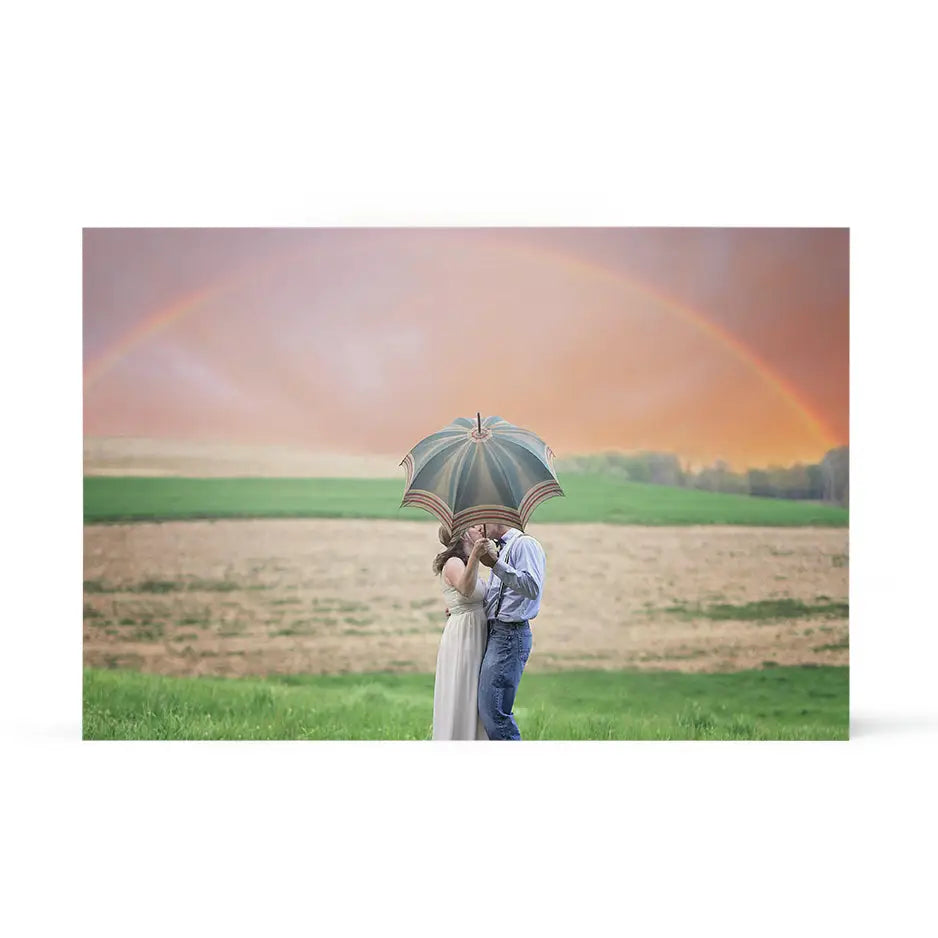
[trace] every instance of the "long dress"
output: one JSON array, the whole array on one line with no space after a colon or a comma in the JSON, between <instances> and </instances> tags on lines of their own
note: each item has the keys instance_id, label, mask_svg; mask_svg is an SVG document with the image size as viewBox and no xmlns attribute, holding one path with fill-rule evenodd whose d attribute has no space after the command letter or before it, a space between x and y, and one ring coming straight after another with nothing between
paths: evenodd
<instances>
[{"instance_id":1,"label":"long dress","mask_svg":"<svg viewBox=\"0 0 938 938\"><path fill-rule=\"evenodd\" d=\"M442 580L444 597L450 612L441 639L438 653L434 689L433 740L488 740L479 715L477 701L479 676L487 642L487 622L482 601L485 593L485 582L479 577L474 591L468 598Z\"/></svg>"}]
</instances>

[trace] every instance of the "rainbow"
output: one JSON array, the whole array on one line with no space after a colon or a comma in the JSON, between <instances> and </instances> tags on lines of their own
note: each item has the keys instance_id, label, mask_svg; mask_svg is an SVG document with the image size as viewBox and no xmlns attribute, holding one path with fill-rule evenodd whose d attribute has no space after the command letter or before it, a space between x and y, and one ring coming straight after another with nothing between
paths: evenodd
<instances>
[{"instance_id":1,"label":"rainbow","mask_svg":"<svg viewBox=\"0 0 938 938\"><path fill-rule=\"evenodd\" d=\"M586 276L622 289L628 289L652 300L661 308L705 335L729 353L778 396L825 449L830 449L840 442L819 414L815 413L789 382L727 330L713 323L700 312L642 281L623 275L600 264L542 246L535 247L496 235L492 245L539 260L549 260L580 276ZM304 245L300 251L293 251L218 280L204 287L181 296L171 304L154 312L119 338L85 367L84 388L88 389L130 352L163 330L246 282L286 266L309 247Z\"/></svg>"},{"instance_id":2,"label":"rainbow","mask_svg":"<svg viewBox=\"0 0 938 938\"><path fill-rule=\"evenodd\" d=\"M206 285L182 295L169 305L158 309L143 319L87 364L84 370L83 385L86 390L92 386L115 365L137 347L186 316L202 308L212 301L231 292L239 287L268 275L287 266L309 249L304 245L302 249L296 249L275 256L217 279Z\"/></svg>"},{"instance_id":3,"label":"rainbow","mask_svg":"<svg viewBox=\"0 0 938 938\"><path fill-rule=\"evenodd\" d=\"M236 285L237 278L229 278L186 294L170 305L145 318L121 337L101 354L87 365L84 371L84 386L87 390L108 371L131 351L149 338L155 335L183 317L213 299L225 293Z\"/></svg>"},{"instance_id":4,"label":"rainbow","mask_svg":"<svg viewBox=\"0 0 938 938\"><path fill-rule=\"evenodd\" d=\"M666 311L710 338L729 353L777 395L795 414L800 421L827 450L841 443L819 414L815 413L794 387L729 331L715 324L694 308L675 299L659 289L635 278L627 277L600 264L541 246L535 248L523 243L503 240L502 245L542 261L546 256L553 262L579 274L583 274L617 287L630 289L654 301Z\"/></svg>"}]
</instances>

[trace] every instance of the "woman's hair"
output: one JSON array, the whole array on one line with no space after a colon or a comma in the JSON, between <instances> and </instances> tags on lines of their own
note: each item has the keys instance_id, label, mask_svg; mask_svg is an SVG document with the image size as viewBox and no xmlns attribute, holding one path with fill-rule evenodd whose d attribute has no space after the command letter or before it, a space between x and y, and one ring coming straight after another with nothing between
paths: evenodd
<instances>
[{"instance_id":1,"label":"woman's hair","mask_svg":"<svg viewBox=\"0 0 938 938\"><path fill-rule=\"evenodd\" d=\"M438 534L441 544L446 548L434 558L432 566L434 574L439 575L448 560L455 556L466 562L468 558L463 542L463 532L454 535L447 527L441 525Z\"/></svg>"}]
</instances>

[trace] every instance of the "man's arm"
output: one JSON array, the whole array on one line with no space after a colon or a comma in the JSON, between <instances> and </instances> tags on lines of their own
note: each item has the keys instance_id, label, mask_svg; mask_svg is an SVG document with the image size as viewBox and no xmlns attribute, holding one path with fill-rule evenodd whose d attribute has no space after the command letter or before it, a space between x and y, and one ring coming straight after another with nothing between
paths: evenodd
<instances>
[{"instance_id":1,"label":"man's arm","mask_svg":"<svg viewBox=\"0 0 938 938\"><path fill-rule=\"evenodd\" d=\"M511 567L501 558L494 564L493 571L501 581L528 599L536 599L540 596L543 585L546 559L543 549L535 539L528 536L516 540L510 551L513 563Z\"/></svg>"}]
</instances>

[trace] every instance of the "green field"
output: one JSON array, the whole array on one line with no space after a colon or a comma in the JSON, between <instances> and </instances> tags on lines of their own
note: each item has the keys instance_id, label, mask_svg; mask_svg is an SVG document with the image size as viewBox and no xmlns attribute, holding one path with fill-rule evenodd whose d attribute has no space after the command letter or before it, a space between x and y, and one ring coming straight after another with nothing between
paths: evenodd
<instances>
[{"instance_id":1,"label":"green field","mask_svg":"<svg viewBox=\"0 0 938 938\"><path fill-rule=\"evenodd\" d=\"M84 522L99 523L234 518L361 518L424 521L432 520L426 512L415 508L400 508L404 479L177 478L173 477L119 477L89 476L84 479ZM619 524L660 525L848 526L848 509L811 503L716 493L622 481L606 476L573 475L563 480L566 497L550 499L537 509L536 520L540 523L598 522Z\"/></svg>"},{"instance_id":2,"label":"green field","mask_svg":"<svg viewBox=\"0 0 938 938\"><path fill-rule=\"evenodd\" d=\"M849 738L848 673L847 667L778 667L769 669L721 674L687 674L674 672L577 671L525 674L514 710L525 740L775 740L840 740ZM85 669L83 735L85 739L227 739L423 740L429 738L432 720L433 675L380 673L325 676L289 676L243 679L166 677L129 671Z\"/></svg>"}]
</instances>

